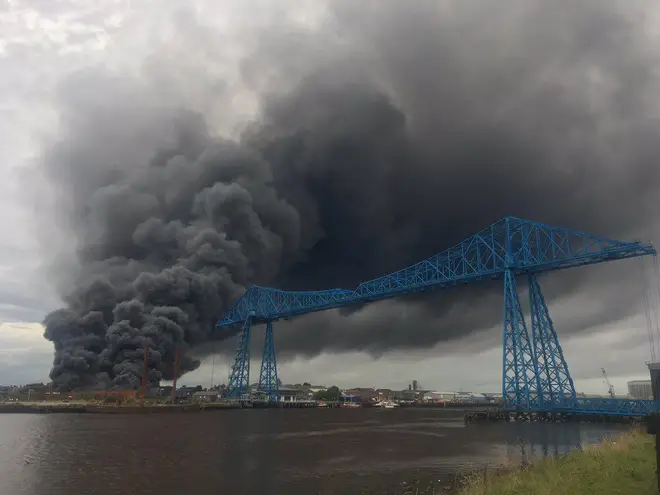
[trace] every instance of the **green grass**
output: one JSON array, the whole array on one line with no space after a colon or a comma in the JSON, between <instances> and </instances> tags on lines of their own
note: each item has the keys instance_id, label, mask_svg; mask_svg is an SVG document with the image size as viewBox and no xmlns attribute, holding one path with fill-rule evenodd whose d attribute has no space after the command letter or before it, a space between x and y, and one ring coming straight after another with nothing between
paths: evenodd
<instances>
[{"instance_id":1,"label":"green grass","mask_svg":"<svg viewBox=\"0 0 660 495\"><path fill-rule=\"evenodd\" d=\"M656 472L655 438L651 435L635 430L601 443L556 459L542 460L524 469L519 469L485 479L475 475L460 493L462 495L584 495L588 494L609 495L643 495L658 494Z\"/></svg>"}]
</instances>

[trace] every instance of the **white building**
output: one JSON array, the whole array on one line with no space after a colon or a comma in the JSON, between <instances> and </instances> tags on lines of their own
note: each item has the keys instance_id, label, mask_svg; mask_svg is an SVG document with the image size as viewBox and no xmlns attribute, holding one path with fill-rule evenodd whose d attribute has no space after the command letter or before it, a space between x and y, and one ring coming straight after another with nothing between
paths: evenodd
<instances>
[{"instance_id":1,"label":"white building","mask_svg":"<svg viewBox=\"0 0 660 495\"><path fill-rule=\"evenodd\" d=\"M218 391L197 391L192 394L193 401L198 402L213 402L217 401L218 397Z\"/></svg>"},{"instance_id":2,"label":"white building","mask_svg":"<svg viewBox=\"0 0 660 495\"><path fill-rule=\"evenodd\" d=\"M633 381L629 381L627 385L629 397L633 399L637 399L646 400L653 399L652 384L651 380L637 380Z\"/></svg>"},{"instance_id":3,"label":"white building","mask_svg":"<svg viewBox=\"0 0 660 495\"><path fill-rule=\"evenodd\" d=\"M455 392L447 392L429 391L423 394L423 400L428 401L439 401L454 400L455 396Z\"/></svg>"}]
</instances>

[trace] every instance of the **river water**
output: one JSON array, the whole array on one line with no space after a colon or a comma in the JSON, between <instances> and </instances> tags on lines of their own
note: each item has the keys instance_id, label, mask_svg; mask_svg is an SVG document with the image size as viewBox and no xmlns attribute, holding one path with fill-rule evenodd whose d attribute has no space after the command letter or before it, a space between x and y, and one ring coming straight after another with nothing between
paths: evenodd
<instances>
[{"instance_id":1,"label":"river water","mask_svg":"<svg viewBox=\"0 0 660 495\"><path fill-rule=\"evenodd\" d=\"M620 431L622 426L600 424L546 424L512 423L464 424L461 412L439 409L401 408L389 410L359 409L236 410L185 414L133 415L70 414L40 415L0 414L0 495L97 495L278 494L295 495L302 494L405 493L406 487L417 480L421 486L445 486L457 471L516 463L538 456L560 454L574 448L597 442Z\"/></svg>"}]
</instances>

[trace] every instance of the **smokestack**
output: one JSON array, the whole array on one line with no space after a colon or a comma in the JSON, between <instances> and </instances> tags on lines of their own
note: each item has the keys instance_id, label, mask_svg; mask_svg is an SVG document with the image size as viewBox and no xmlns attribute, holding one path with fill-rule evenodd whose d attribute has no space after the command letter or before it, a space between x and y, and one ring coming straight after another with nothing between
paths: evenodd
<instances>
[{"instance_id":1,"label":"smokestack","mask_svg":"<svg viewBox=\"0 0 660 495\"><path fill-rule=\"evenodd\" d=\"M174 403L176 398L176 390L177 378L179 370L180 351L181 350L177 348L175 354L174 369L173 388L172 386L171 399L172 403Z\"/></svg>"}]
</instances>

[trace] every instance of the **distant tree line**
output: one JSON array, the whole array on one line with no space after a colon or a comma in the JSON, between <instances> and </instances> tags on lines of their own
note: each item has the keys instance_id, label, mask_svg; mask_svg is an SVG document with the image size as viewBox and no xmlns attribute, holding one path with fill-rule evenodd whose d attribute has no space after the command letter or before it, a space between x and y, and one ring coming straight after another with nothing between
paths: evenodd
<instances>
[{"instance_id":1,"label":"distant tree line","mask_svg":"<svg viewBox=\"0 0 660 495\"><path fill-rule=\"evenodd\" d=\"M325 390L321 391L314 394L314 399L318 400L331 401L339 400L341 398L339 388L336 386L332 386Z\"/></svg>"}]
</instances>

